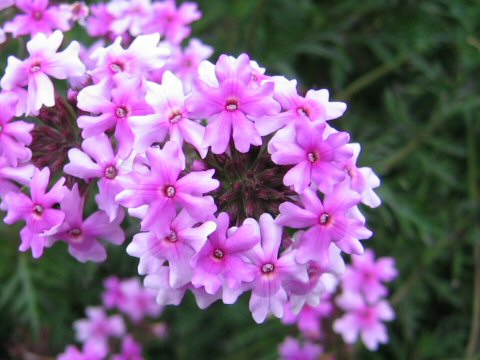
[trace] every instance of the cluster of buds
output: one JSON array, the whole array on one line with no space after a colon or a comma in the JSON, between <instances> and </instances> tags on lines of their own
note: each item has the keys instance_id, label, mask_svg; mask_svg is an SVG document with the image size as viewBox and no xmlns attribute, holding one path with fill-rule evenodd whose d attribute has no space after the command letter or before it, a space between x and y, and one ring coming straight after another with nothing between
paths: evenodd
<instances>
[{"instance_id":1,"label":"cluster of buds","mask_svg":"<svg viewBox=\"0 0 480 360\"><path fill-rule=\"evenodd\" d=\"M59 241L67 242L70 254L80 261L104 261L107 256L103 240L118 245L126 240L122 222L126 216L140 219L140 230L126 248L129 255L139 258L138 274L146 275L144 285L156 290L159 305L179 304L187 290L193 293L201 309L220 299L232 305L242 293L251 292L250 307L254 321L261 323L271 314L282 319L287 302L294 313L321 302L328 274L338 274L344 266L341 253L362 255L364 249L360 241L372 237L359 207L362 203L373 208L381 203L373 190L380 182L371 169L356 166L361 145L350 142L349 133L336 130L331 121L342 116L347 105L329 100L329 91L322 89L299 94L296 81L280 76L271 76L245 53L237 57L221 55L215 64L205 60L213 50L193 38L184 49L181 44L190 33L189 24L201 17L194 3L184 3L178 8L173 0L155 2L114 0L106 4L49 7L47 1L19 0L8 3L23 12L3 29L14 36L32 35L27 44L28 57L22 60L10 55L1 83L0 163L2 208L8 212L4 220L8 224L23 220L20 251L32 250L33 257L40 258L46 248ZM73 41L59 53L65 32L77 21L91 36L103 38L89 47ZM44 25L17 30L27 15ZM64 96L51 79L68 80L68 90ZM59 19L61 11L70 11L64 22ZM17 120L25 115L34 121ZM84 205L95 202L94 210Z\"/></svg>"},{"instance_id":2,"label":"cluster of buds","mask_svg":"<svg viewBox=\"0 0 480 360\"><path fill-rule=\"evenodd\" d=\"M70 344L64 353L58 356L59 360L76 360L80 359L101 360L108 358L115 360L143 360L142 349L142 343L155 339L166 337L166 325L158 322L152 324L147 322L148 318L157 319L163 310L155 301L155 293L149 289L145 289L137 278L126 279L122 280L116 277L110 277L104 281L105 290L102 296L104 306L90 307L86 308L87 319L82 319L75 322L74 327L77 341L83 344L81 350ZM119 314L107 315L107 310L117 310ZM131 334L135 333L138 340ZM119 349L120 353L114 353Z\"/></svg>"}]
</instances>

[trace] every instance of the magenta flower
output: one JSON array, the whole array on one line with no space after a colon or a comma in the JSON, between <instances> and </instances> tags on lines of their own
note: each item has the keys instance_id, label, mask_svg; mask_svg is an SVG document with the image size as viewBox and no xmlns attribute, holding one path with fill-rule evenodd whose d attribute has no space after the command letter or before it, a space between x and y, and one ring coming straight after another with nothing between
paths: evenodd
<instances>
[{"instance_id":1,"label":"magenta flower","mask_svg":"<svg viewBox=\"0 0 480 360\"><path fill-rule=\"evenodd\" d=\"M148 317L157 318L162 311L162 309L155 301L155 294L154 290L143 288L138 278L124 279L120 284L120 288L122 295L118 304L118 308L122 313L127 315L133 322L137 323L141 322L144 318Z\"/></svg>"},{"instance_id":2,"label":"magenta flower","mask_svg":"<svg viewBox=\"0 0 480 360\"><path fill-rule=\"evenodd\" d=\"M166 1L156 2L153 5L153 12L150 23L146 24L144 30L146 33L157 32L163 36L170 42L174 44L180 44L182 40L190 35L191 31L189 24L201 18L201 13L197 8L197 4L190 2L184 2L177 8L175 0L164 0Z\"/></svg>"},{"instance_id":3,"label":"magenta flower","mask_svg":"<svg viewBox=\"0 0 480 360\"><path fill-rule=\"evenodd\" d=\"M31 198L20 192L17 193L11 192L6 195L4 200L8 211L7 215L4 219L5 224L12 224L18 221L22 220L26 221L26 225L21 232L21 244L19 248L20 251L25 251L31 248L34 259L42 256L47 239L45 235L54 231L62 224L66 214L62 211L52 207L57 204L66 196L68 190L64 185L65 179L62 178L57 181L50 191L46 192L49 181L50 173L48 167L41 170L35 169L30 185Z\"/></svg>"},{"instance_id":4,"label":"magenta flower","mask_svg":"<svg viewBox=\"0 0 480 360\"><path fill-rule=\"evenodd\" d=\"M204 287L206 292L213 295L222 287L225 295L226 302L230 303L236 300L239 294L234 295L243 282L251 282L254 278L254 267L246 262L245 253L253 248L260 240L258 235L254 234L254 227L251 225L242 225L237 229L233 229L229 235L227 232L230 221L227 213L220 213L216 219L217 229L208 238L208 240L202 248L195 256L192 260L192 264L195 264L192 284L196 287ZM233 296L234 300L230 301Z\"/></svg>"},{"instance_id":5,"label":"magenta flower","mask_svg":"<svg viewBox=\"0 0 480 360\"><path fill-rule=\"evenodd\" d=\"M329 102L329 93L327 89L317 90L309 90L304 98L298 94L296 89L297 85L297 80L288 80L283 77L274 77L270 79L275 83L274 97L281 105L282 113L271 116L267 116L258 118L255 124L258 131L262 136L270 134L286 126L296 126L307 123L313 122L314 125L340 117L346 109L346 104L342 102Z\"/></svg>"},{"instance_id":6,"label":"magenta flower","mask_svg":"<svg viewBox=\"0 0 480 360\"><path fill-rule=\"evenodd\" d=\"M33 124L18 120L13 122L11 121L15 116L16 112L17 98L13 94L7 93L0 93L0 106L2 110L0 113L0 155L6 160L9 165L17 166L18 162L23 162L28 161L31 157L31 150L26 146L30 144L32 140L30 133L34 128Z\"/></svg>"},{"instance_id":7,"label":"magenta flower","mask_svg":"<svg viewBox=\"0 0 480 360\"><path fill-rule=\"evenodd\" d=\"M153 9L150 0L131 0L129 1L121 0L108 3L107 8L108 13L112 15L114 19L112 21L109 28L112 33L116 35L122 35L128 32L133 36L137 36L142 34L142 31L146 24L151 18Z\"/></svg>"},{"instance_id":8,"label":"magenta flower","mask_svg":"<svg viewBox=\"0 0 480 360\"><path fill-rule=\"evenodd\" d=\"M66 195L60 203L61 210L65 213L65 218L62 224L53 235L49 239L49 245L57 241L62 240L68 244L68 250L71 255L81 262L84 262L89 260L99 262L104 261L107 256L105 248L98 240L103 239L115 245L120 245L125 240L125 235L119 224L123 221L123 213L116 218L111 222L106 214L102 211L97 211L84 220L82 215L83 213L85 199L81 197L76 183L71 191Z\"/></svg>"},{"instance_id":9,"label":"magenta flower","mask_svg":"<svg viewBox=\"0 0 480 360\"><path fill-rule=\"evenodd\" d=\"M37 114L42 105L51 107L55 105L53 84L49 77L50 76L57 79L64 79L75 76L81 76L85 71L85 67L78 57L79 51L79 43L73 40L66 49L59 53L56 52L60 46L63 39L63 34L58 30L47 37L44 33L39 33L27 43L27 47L30 57L22 61L12 56L8 57L8 64L0 83L3 89L8 90L13 90L17 87L23 87L28 86L28 96L26 110L26 114Z\"/></svg>"},{"instance_id":10,"label":"magenta flower","mask_svg":"<svg viewBox=\"0 0 480 360\"><path fill-rule=\"evenodd\" d=\"M184 103L185 96L183 90L182 81L169 71L166 71L163 75L161 85L151 82L147 82L147 93L145 99L148 104L154 109L155 114L130 118L130 124L135 136L134 148L139 152L143 152L150 146L155 143L159 143L163 142L168 134L170 140L176 142L181 150L184 141L194 146L202 157L205 157L207 150L202 145L205 129L202 125L188 119L189 115L185 108Z\"/></svg>"},{"instance_id":11,"label":"magenta flower","mask_svg":"<svg viewBox=\"0 0 480 360\"><path fill-rule=\"evenodd\" d=\"M344 341L349 344L355 343L360 337L367 348L372 351L377 350L379 344L383 344L388 342L387 328L382 321L392 321L395 316L393 311L387 301L382 300L374 304L367 304L360 294L351 292L346 292L336 299L338 305L347 312L344 316L336 320L333 325L334 331L342 335Z\"/></svg>"},{"instance_id":12,"label":"magenta flower","mask_svg":"<svg viewBox=\"0 0 480 360\"><path fill-rule=\"evenodd\" d=\"M381 203L380 197L372 190L380 185L380 179L375 174L371 168L366 167L358 168L356 164L360 151L360 144L355 143L346 145L353 150L353 157L347 161L344 167L350 179L350 184L351 188L359 193L362 197L361 202L372 208L378 207Z\"/></svg>"},{"instance_id":13,"label":"magenta flower","mask_svg":"<svg viewBox=\"0 0 480 360\"><path fill-rule=\"evenodd\" d=\"M81 351L77 347L70 345L66 348L65 352L58 355L58 360L104 360L108 354L108 349L103 346L98 346L98 344L90 341L85 343Z\"/></svg>"},{"instance_id":14,"label":"magenta flower","mask_svg":"<svg viewBox=\"0 0 480 360\"><path fill-rule=\"evenodd\" d=\"M171 222L168 226L161 228L157 227L156 232L142 233L136 234L127 248L127 254L140 258L139 269L139 274L145 274L157 264L162 265L166 260L170 269L169 280L170 286L174 288L178 288L185 285L191 281L192 273L192 268L190 265L190 261L193 255L199 251L207 240L207 237L215 230L216 226L213 221L207 221L199 226L195 226L199 222L193 218L183 209Z\"/></svg>"},{"instance_id":15,"label":"magenta flower","mask_svg":"<svg viewBox=\"0 0 480 360\"><path fill-rule=\"evenodd\" d=\"M149 114L152 110L145 101L144 92L138 79L135 78L131 80L123 78L118 78L114 81L117 86L111 92L111 100L110 94L105 87L106 83L102 83L84 88L78 95L78 107L83 110L97 115L83 115L78 118L78 125L82 130L82 135L85 139L102 133L111 129L115 129L114 135L119 143L119 152L122 157L127 157L131 151L134 139L132 130L128 121L130 117L135 116Z\"/></svg>"},{"instance_id":16,"label":"magenta flower","mask_svg":"<svg viewBox=\"0 0 480 360\"><path fill-rule=\"evenodd\" d=\"M182 168L182 162L179 156L179 149L176 143L169 141L164 146L162 150L151 148L147 149L146 156L150 166L150 171L143 173L133 171L118 178L124 189L116 197L116 201L125 207L138 207L144 205L150 205L147 213L142 222L142 229L146 230L167 228L169 222L175 215L177 206L181 206L195 219L201 222L206 221L217 209L211 196L204 196L204 194L216 189L219 185L218 180L212 179L214 173L213 169L205 171L191 172L179 179Z\"/></svg>"},{"instance_id":17,"label":"magenta flower","mask_svg":"<svg viewBox=\"0 0 480 360\"><path fill-rule=\"evenodd\" d=\"M372 250L368 250L361 256L352 256L352 265L347 268L346 272L342 278L342 285L345 290L355 292L361 293L369 304L373 303L386 296L388 291L382 282L389 282L396 278L398 272L396 268L394 259L389 257L384 257L380 258L375 261L375 256Z\"/></svg>"},{"instance_id":18,"label":"magenta flower","mask_svg":"<svg viewBox=\"0 0 480 360\"><path fill-rule=\"evenodd\" d=\"M121 354L113 355L111 359L114 360L144 360L144 357L142 355L142 346L137 342L134 339L131 335L126 335L122 340L122 345Z\"/></svg>"},{"instance_id":19,"label":"magenta flower","mask_svg":"<svg viewBox=\"0 0 480 360\"><path fill-rule=\"evenodd\" d=\"M99 179L98 183L99 192L96 196L96 200L98 207L106 213L110 221L112 221L117 218L119 205L115 202L115 197L122 189L117 179L117 175L122 175L125 171L122 166L123 159L117 154L115 157L109 138L103 133L89 138L82 142L82 150L75 148L69 150L68 155L70 162L64 166L64 173L86 180Z\"/></svg>"},{"instance_id":20,"label":"magenta flower","mask_svg":"<svg viewBox=\"0 0 480 360\"><path fill-rule=\"evenodd\" d=\"M172 72L182 80L186 91L190 91L193 85L193 81L198 75L198 69L202 61L208 59L213 54L214 50L212 47L204 44L199 40L194 38L190 40L186 48L182 50L180 47L174 49L167 65Z\"/></svg>"},{"instance_id":21,"label":"magenta flower","mask_svg":"<svg viewBox=\"0 0 480 360\"><path fill-rule=\"evenodd\" d=\"M100 349L108 349L108 339L111 337L122 337L125 333L125 324L121 315L115 315L108 317L103 308L99 307L89 307L86 309L87 319L77 320L74 324L75 331L77 340L82 343L91 342Z\"/></svg>"},{"instance_id":22,"label":"magenta flower","mask_svg":"<svg viewBox=\"0 0 480 360\"><path fill-rule=\"evenodd\" d=\"M285 284L293 280L304 282L308 282L308 277L305 266L301 266L295 261L296 251L289 249L279 256L279 250L282 239L282 227L276 225L270 214L263 214L259 220L259 229L257 224L257 230L261 236L261 244L257 244L248 254L248 257L255 266L255 279L251 285L252 289L252 294L250 300L249 307L253 317L257 323L262 323L266 318L270 312L277 317L282 319L284 312L284 307L288 298ZM255 221L247 221L244 223L255 224Z\"/></svg>"},{"instance_id":23,"label":"magenta flower","mask_svg":"<svg viewBox=\"0 0 480 360\"><path fill-rule=\"evenodd\" d=\"M306 341L302 344L296 339L288 336L280 346L279 350L280 356L279 360L315 360L319 359L323 352L322 347L313 343Z\"/></svg>"},{"instance_id":24,"label":"magenta flower","mask_svg":"<svg viewBox=\"0 0 480 360\"><path fill-rule=\"evenodd\" d=\"M49 0L15 0L15 6L25 13L18 15L11 21L7 22L4 26L5 32L12 33L13 37L16 37L29 34L33 36L38 33L43 33L47 35L51 34L52 30L56 30L67 31L71 29L70 19L71 17L71 13L62 9L57 6L48 7Z\"/></svg>"},{"instance_id":25,"label":"magenta flower","mask_svg":"<svg viewBox=\"0 0 480 360\"><path fill-rule=\"evenodd\" d=\"M196 83L196 89L186 102L187 108L191 113L193 119L208 119L208 125L205 132L204 145L211 146L212 153L219 154L225 152L232 136L236 149L243 153L247 152L251 145L262 145L262 140L253 122L260 116L271 115L280 112L280 106L273 98L273 83L267 83L257 88L248 87L252 74L249 58L245 53L235 59L222 54L216 64L215 71L217 84L208 84L201 80Z\"/></svg>"},{"instance_id":26,"label":"magenta flower","mask_svg":"<svg viewBox=\"0 0 480 360\"><path fill-rule=\"evenodd\" d=\"M283 141L274 143L276 151L272 154L272 161L280 165L296 165L287 172L284 178L284 184L287 186L293 186L297 193L301 193L313 182L319 190L325 193L330 193L333 189L334 185L342 181L345 177L342 166L352 155L351 149L346 146L349 140L349 135L345 132L336 132L330 135L323 140L325 127L324 122L314 127L308 123L300 125L296 128L296 142Z\"/></svg>"},{"instance_id":27,"label":"magenta flower","mask_svg":"<svg viewBox=\"0 0 480 360\"><path fill-rule=\"evenodd\" d=\"M278 224L295 228L308 228L299 242L297 260L303 264L312 259L322 264L327 264L329 257L329 248L332 241L342 250L348 253L363 254L363 248L358 239L368 239L372 234L359 219L349 216L349 211L360 202L360 196L348 188L348 184L344 182L337 185L332 193L325 195L323 203L318 197L316 192L307 188L300 197L303 208L288 202L280 205L280 214L276 220Z\"/></svg>"},{"instance_id":28,"label":"magenta flower","mask_svg":"<svg viewBox=\"0 0 480 360\"><path fill-rule=\"evenodd\" d=\"M29 185L34 172L35 167L31 164L23 165L14 167L10 167L5 157L0 157L0 198L3 200L6 194L12 191L15 192L19 192L20 191L16 183L25 186ZM7 210L6 204L2 203L0 207L3 210Z\"/></svg>"},{"instance_id":29,"label":"magenta flower","mask_svg":"<svg viewBox=\"0 0 480 360\"><path fill-rule=\"evenodd\" d=\"M113 79L119 77L133 79L139 77L145 76L151 71L159 69L165 64L165 59L170 53L170 49L164 45L159 45L160 38L160 34L150 34L136 37L130 45L128 49L124 49L121 45L122 38L117 37L113 44L105 48L101 47L97 49L92 53L91 57L96 63L95 67L92 71L92 77L95 83L104 82L110 87L113 83Z\"/></svg>"}]
</instances>

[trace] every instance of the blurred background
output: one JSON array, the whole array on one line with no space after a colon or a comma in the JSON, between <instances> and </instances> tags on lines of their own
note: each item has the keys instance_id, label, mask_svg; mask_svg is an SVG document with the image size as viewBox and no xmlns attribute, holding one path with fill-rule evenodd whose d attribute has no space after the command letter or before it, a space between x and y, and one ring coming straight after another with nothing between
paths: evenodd
<instances>
[{"instance_id":1,"label":"blurred background","mask_svg":"<svg viewBox=\"0 0 480 360\"><path fill-rule=\"evenodd\" d=\"M388 324L390 342L373 354L360 345L348 355L348 359L479 359L480 317L480 254L479 181L480 125L478 119L480 108L480 2L473 0L346 0L336 1L290 0L226 1L198 0L204 18L193 25L193 35L215 48L214 62L222 52L236 56L245 51L271 74L297 79L302 90L326 88L331 91L331 99L348 103L347 113L333 125L350 132L352 141L362 143L359 165L372 167L381 178L382 184L378 191L384 205L376 209L363 208L369 228L376 234L364 244L377 251L378 256L390 256L396 259L400 274L390 287L390 299L396 312L396 320ZM85 306L99 304L103 279L111 274L126 277L136 275L137 259L126 257L124 247L109 248L109 260L102 264L80 264L70 257L62 244L50 249L41 261L32 260L30 253L17 252L19 226L0 229L0 359L7 358L7 349L24 348L38 354L53 355L63 351L66 344L73 343L72 321L84 317ZM297 330L272 319L262 325L255 324L248 311L248 294L233 306L215 304L205 311L198 309L189 295L181 306L168 308L161 317L168 325L169 336L150 350L152 359L276 359L278 345L287 334L295 336Z\"/></svg>"}]
</instances>

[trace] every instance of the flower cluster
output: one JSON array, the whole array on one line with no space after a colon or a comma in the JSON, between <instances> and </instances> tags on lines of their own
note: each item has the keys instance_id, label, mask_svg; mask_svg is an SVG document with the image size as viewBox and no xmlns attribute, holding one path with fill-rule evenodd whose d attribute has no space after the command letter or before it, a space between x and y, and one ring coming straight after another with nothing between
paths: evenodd
<instances>
[{"instance_id":1,"label":"flower cluster","mask_svg":"<svg viewBox=\"0 0 480 360\"><path fill-rule=\"evenodd\" d=\"M64 353L58 356L59 360L76 360L80 359L103 360L109 355L111 360L143 360L141 342L150 337L156 338L166 336L166 330L165 325L161 323L148 324L146 321L148 317L156 319L163 310L155 303L155 293L148 289L143 288L139 280L135 278L122 280L116 277L110 277L104 281L105 289L103 296L103 306L86 308L87 319L78 320L74 324L77 341L83 344L81 351L75 346L69 345ZM106 309L117 309L120 313L111 316L107 315ZM130 323L134 328L137 340L127 330ZM121 353L114 354L117 349ZM143 334L139 338L139 332Z\"/></svg>"},{"instance_id":2,"label":"flower cluster","mask_svg":"<svg viewBox=\"0 0 480 360\"><path fill-rule=\"evenodd\" d=\"M316 341L325 346L335 342L336 335L331 330L340 335L346 344L356 344L360 338L367 348L371 351L377 350L379 344L387 343L388 337L384 321L391 321L394 317L394 313L387 300L388 292L385 283L390 282L397 277L397 271L394 260L388 257L383 257L376 259L373 251L367 250L362 256L353 255L351 264L346 266L344 273L340 277L335 277L330 274L324 274L322 280L325 286L325 290L318 304L304 306L298 314L292 313L292 304L287 304L282 322L289 325L295 324L305 341L303 349L298 340L288 337L280 347L280 355L282 359L316 358L319 348L315 347ZM325 356L334 354L325 352ZM345 313L340 317L340 311ZM336 318L332 324L332 318Z\"/></svg>"},{"instance_id":3,"label":"flower cluster","mask_svg":"<svg viewBox=\"0 0 480 360\"><path fill-rule=\"evenodd\" d=\"M21 12L4 30L14 36L32 35L27 43L28 57L22 60L11 56L1 81L0 148L2 210L7 210L6 223L26 221L21 233L21 252L30 249L36 258L56 242L65 242L71 255L80 261L104 261L107 256L103 240L116 245L124 242L123 218L139 218L140 228L126 248L129 255L139 258L138 274L145 275L145 286L155 289L158 305L179 304L187 290L193 293L201 309L220 299L230 305L243 293L250 292L250 309L255 322L262 323L270 314L282 319L287 302L295 315L305 306L318 306L328 287L329 276L341 273L344 266L341 253L361 255L364 250L360 241L372 237L359 205L376 207L381 203L373 190L380 182L371 169L356 166L361 145L350 142L350 134L334 129L332 121L344 115L346 104L330 100L326 88L299 93L296 81L269 74L246 54L235 57L222 54L214 64L206 60L214 50L192 38L185 48L181 44L190 33L189 24L201 17L194 3L184 3L178 8L174 1L119 0L93 5L49 6L47 1L12 1ZM102 39L88 47L73 41L59 53L65 32L78 22L92 36ZM107 303L128 313L134 321L142 316L121 299L109 294ZM65 96L51 79L68 80L68 90ZM26 16L43 25L20 27ZM108 286L114 294L118 287L114 280ZM91 316L105 318L97 309ZM33 122L15 119L27 115Z\"/></svg>"}]
</instances>

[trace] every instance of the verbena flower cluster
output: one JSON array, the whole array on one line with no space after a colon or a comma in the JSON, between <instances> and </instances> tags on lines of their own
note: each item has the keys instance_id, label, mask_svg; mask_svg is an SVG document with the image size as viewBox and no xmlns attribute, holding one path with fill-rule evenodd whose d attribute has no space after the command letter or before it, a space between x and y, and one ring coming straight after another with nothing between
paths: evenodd
<instances>
[{"instance_id":1,"label":"verbena flower cluster","mask_svg":"<svg viewBox=\"0 0 480 360\"><path fill-rule=\"evenodd\" d=\"M105 280L104 284L105 288L103 295L103 306L90 307L86 308L87 319L78 320L74 324L77 341L83 344L81 350L70 344L64 353L58 356L58 360L103 360L107 358L114 360L144 360L142 344L167 336L167 329L165 324L160 322L147 322L148 318L157 319L163 310L155 301L155 293L149 289L145 289L137 278L126 279L122 280L114 276ZM108 310L120 312L111 316L107 314Z\"/></svg>"},{"instance_id":2,"label":"verbena flower cluster","mask_svg":"<svg viewBox=\"0 0 480 360\"><path fill-rule=\"evenodd\" d=\"M294 313L291 303L287 303L283 323L289 325L295 324L300 332L303 342L290 336L286 338L279 348L280 358L284 360L305 359L318 359L320 354L334 358L331 349L325 349L320 345L331 344L337 342L335 333L340 334L345 344L356 344L360 339L371 352L377 350L378 346L388 341L388 336L384 322L393 320L394 312L387 300L388 291L385 284L394 280L398 275L394 259L387 257L375 258L374 251L368 250L362 255L352 255L352 264L348 265L336 276L332 274L324 274L322 279L325 287L319 303L305 306L298 313ZM332 325L327 322L336 317Z\"/></svg>"},{"instance_id":3,"label":"verbena flower cluster","mask_svg":"<svg viewBox=\"0 0 480 360\"><path fill-rule=\"evenodd\" d=\"M220 55L215 63L206 60L214 50L196 39L185 40L191 34L190 24L202 17L195 3L176 5L175 1L119 0L87 6L82 3L50 5L47 0L1 1L0 6L14 16L3 28L8 42L19 36L29 36L23 57L10 56L1 80L0 147L1 208L6 211L5 224L22 221L20 252L30 250L36 259L57 242L67 243L69 253L80 262L106 260L106 243L117 245L124 243L126 223L139 218L140 228L126 248L129 255L139 258L138 274L145 275L144 285L155 290L158 305L179 304L187 290L193 293L201 309L220 299L227 304L235 303L240 295L249 291L252 319L261 324L270 314L282 319L287 303L295 314L307 306L317 306L325 295L329 274L339 274L344 266L342 253L359 255L365 252L361 241L372 237L359 206L378 207L380 200L373 190L380 182L371 169L356 165L361 145L351 142L349 133L336 130L332 124L346 112L345 103L332 101L326 88L299 93L296 81L280 76L271 76L245 53L238 56ZM95 43L64 42L64 32L82 26ZM356 337L346 328L347 318L335 323L349 342ZM342 303L346 310L355 311L346 301ZM90 315L104 318L100 309Z\"/></svg>"}]
</instances>

